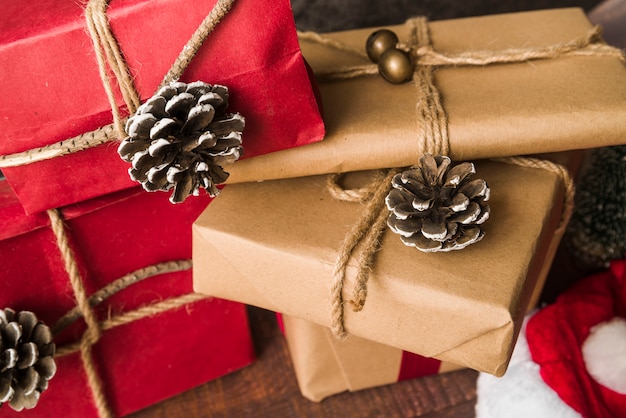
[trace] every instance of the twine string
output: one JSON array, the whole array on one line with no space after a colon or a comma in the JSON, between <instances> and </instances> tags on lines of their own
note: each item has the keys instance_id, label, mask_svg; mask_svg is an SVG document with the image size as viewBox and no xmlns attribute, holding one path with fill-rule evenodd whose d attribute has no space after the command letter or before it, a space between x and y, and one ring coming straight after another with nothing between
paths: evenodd
<instances>
[{"instance_id":1,"label":"twine string","mask_svg":"<svg viewBox=\"0 0 626 418\"><path fill-rule=\"evenodd\" d=\"M554 235L559 235L564 232L571 217L574 209L575 183L567 168L562 165L556 163L548 160L521 156L515 156L511 157L495 158L491 160L527 168L543 169L555 174L560 178L564 185L564 200L561 218Z\"/></svg>"},{"instance_id":2,"label":"twine string","mask_svg":"<svg viewBox=\"0 0 626 418\"><path fill-rule=\"evenodd\" d=\"M476 51L453 55L444 55L433 50L426 17L420 17L407 20L410 27L409 42L401 45L413 54L416 63L412 80L416 93L416 120L418 124L416 141L423 152L435 155L450 155L447 114L444 108L440 94L434 82L434 69L444 65L486 65L494 63L524 62L530 59L548 59L570 54L584 54L617 56L623 61L623 52L615 48L591 43L600 41L600 31L597 26L583 38L569 42L544 48L512 49L497 52ZM391 188L391 179L402 169L391 169L385 178L374 179L366 189L354 192L347 190L338 193L337 176L330 176L328 189L334 197L341 200L358 201L357 195L362 199L369 199L358 222L352 227L340 245L333 272L330 289L331 307L331 330L336 337L343 339L348 335L345 325L345 306L343 294L347 265L359 245L361 249L356 261L357 274L352 291L353 295L349 303L355 312L362 310L367 296L367 283L373 267L376 252L380 249L380 238L384 232L389 212L385 204L385 198ZM557 232L565 227L571 215L574 190L573 182L565 168L549 161L518 157L510 157L499 161L526 167L546 169L559 175L565 185L566 192L561 224ZM343 79L378 74L378 67L374 64L340 68L335 71L315 74L324 80ZM322 44L340 51L351 51L361 56L350 47L334 40L308 32L301 34L302 39Z\"/></svg>"},{"instance_id":3,"label":"twine string","mask_svg":"<svg viewBox=\"0 0 626 418\"><path fill-rule=\"evenodd\" d=\"M210 298L208 296L196 293L189 293L184 295L163 300L140 307L132 311L125 312L112 317L100 322L100 330L106 331L116 327L128 324L142 319L190 305L196 302ZM80 342L76 342L57 348L56 356L63 356L71 354L80 350Z\"/></svg>"},{"instance_id":4,"label":"twine string","mask_svg":"<svg viewBox=\"0 0 626 418\"><path fill-rule=\"evenodd\" d=\"M375 259L376 252L380 249L380 239L384 231L389 212L385 204L385 199L391 188L391 179L403 169L390 169L385 177L373 180L370 184L372 190L370 199L363 211L361 218L350 230L340 245L333 273L330 290L331 296L331 330L336 337L344 340L348 334L345 325L345 304L343 298L343 291L348 263L358 246L362 246L357 258L357 273L352 291L352 298L349 302L353 311L357 312L363 309L367 295L367 285ZM449 145L447 117L437 88L434 83L433 67L416 65L411 83L416 89L416 119L418 123L417 139L420 149L435 155L448 155ZM430 47L430 37L426 18L411 19L410 43L412 48Z\"/></svg>"},{"instance_id":5,"label":"twine string","mask_svg":"<svg viewBox=\"0 0 626 418\"><path fill-rule=\"evenodd\" d=\"M203 21L184 47L179 55L165 76L159 88L179 79L197 53L204 42L217 25L226 15L232 7L235 0L218 0L209 14Z\"/></svg>"},{"instance_id":6,"label":"twine string","mask_svg":"<svg viewBox=\"0 0 626 418\"><path fill-rule=\"evenodd\" d=\"M402 49L409 51L415 64L420 67L469 66L484 66L493 64L520 63L533 60L548 59L570 56L600 56L617 58L622 62L626 62L624 52L620 49L603 43L601 37L601 26L596 26L591 29L582 37L566 42L546 46L522 48L511 48L499 50L475 50L458 53L444 53L435 51L431 44L422 41L422 36L428 36L428 30L424 30L426 21L424 17L409 18L406 23L412 28L409 41L398 45ZM363 58L367 63L340 67L332 70L324 71L316 71L316 78L321 81L334 81L354 78L361 76L373 76L379 74L377 64L371 63L365 54L359 50L333 39L310 32L299 32L299 38L303 41L320 44L341 52L346 52Z\"/></svg>"},{"instance_id":7,"label":"twine string","mask_svg":"<svg viewBox=\"0 0 626 418\"><path fill-rule=\"evenodd\" d=\"M518 63L531 60L550 59L566 56L608 56L618 58L621 62L625 61L623 50L601 43L601 26L593 26L583 37L559 44L529 48L510 48L497 51L485 50L467 51L459 53L445 54L436 51L429 45L411 50L413 59L421 66L484 66L493 64ZM415 19L408 21L413 24Z\"/></svg>"},{"instance_id":8,"label":"twine string","mask_svg":"<svg viewBox=\"0 0 626 418\"><path fill-rule=\"evenodd\" d=\"M64 155L105 143L119 137L125 136L124 125L108 71L112 72L123 98L128 111L132 113L140 106L140 99L118 44L111 30L106 12L109 0L90 0L85 10L87 29L92 40L100 77L112 111L113 123L91 133L87 133L52 145L7 156L0 157L0 167L20 165ZM87 379L98 414L101 418L113 417L113 412L108 403L103 388L90 348L101 338L102 329L92 308L106 298L128 286L150 276L156 270L149 268L124 277L89 298L86 293L75 256L70 246L67 232L60 213L56 208L47 211L55 238L77 303L76 307L60 320L53 328L57 333L79 317L83 317L87 327L81 339L72 347L61 352L80 351ZM196 31L177 59L164 79L165 84L179 77L198 51L203 41L230 9L235 0L218 0L211 12ZM139 319L205 298L194 293L140 308L136 311L125 313L103 324L109 326L115 326Z\"/></svg>"},{"instance_id":9,"label":"twine string","mask_svg":"<svg viewBox=\"0 0 626 418\"><path fill-rule=\"evenodd\" d=\"M360 311L363 307L367 293L367 283L370 271L374 261L374 255L379 245L379 237L383 230L387 215L383 210L385 197L389 189L380 185L391 184L391 178L399 171L391 168L381 180L376 179L370 183L369 190L364 190L363 197L368 200L362 216L345 236L340 246L334 267L331 285L331 330L335 336L343 339L348 336L344 323L344 306L343 291L348 264L356 247L362 242L363 249L359 258L357 273L353 290L353 298L349 302L355 311ZM377 228L382 221L383 227ZM344 195L336 194L337 198Z\"/></svg>"},{"instance_id":10,"label":"twine string","mask_svg":"<svg viewBox=\"0 0 626 418\"><path fill-rule=\"evenodd\" d=\"M90 306L74 254L69 244L69 239L66 232L61 215L57 209L52 209L47 211L49 217L51 222L51 227L53 232L64 263L77 304L87 326L87 328L79 343L79 348L87 378L98 414L102 418L114 417L104 394L102 382L97 372L95 363L91 354L91 347L100 339L101 331L98 322L93 311Z\"/></svg>"},{"instance_id":11,"label":"twine string","mask_svg":"<svg viewBox=\"0 0 626 418\"><path fill-rule=\"evenodd\" d=\"M158 275L188 270L191 268L192 264L191 260L177 260L158 264L150 266L137 270L114 281L92 294L88 299L89 305L92 308L98 305L110 297L132 285L144 280ZM53 334L58 334L82 316L82 311L77 305L56 322L51 328Z\"/></svg>"},{"instance_id":12,"label":"twine string","mask_svg":"<svg viewBox=\"0 0 626 418\"><path fill-rule=\"evenodd\" d=\"M90 0L85 9L85 14L88 31L93 43L101 81L106 93L113 116L113 124L119 137L125 137L124 124L121 117L121 112L116 100L111 80L107 72L107 66L113 73L129 113L134 113L140 104L140 99L119 46L111 30L106 11L108 4L108 0Z\"/></svg>"},{"instance_id":13,"label":"twine string","mask_svg":"<svg viewBox=\"0 0 626 418\"><path fill-rule=\"evenodd\" d=\"M190 293L155 302L117 315L99 323L93 310L95 306L117 293L143 280L162 274L188 270L192 265L191 260L183 260L161 263L141 269L117 279L88 297L84 287L75 256L70 246L68 234L60 212L56 209L48 210L48 215L51 221L51 227L64 263L77 304L54 324L51 328L55 336L81 316L88 327L79 341L60 347L57 351L56 356L63 356L80 351L81 358L99 417L113 417L114 415L107 401L99 375L90 349L102 337L102 332L113 328L185 306L210 297L195 293Z\"/></svg>"}]
</instances>

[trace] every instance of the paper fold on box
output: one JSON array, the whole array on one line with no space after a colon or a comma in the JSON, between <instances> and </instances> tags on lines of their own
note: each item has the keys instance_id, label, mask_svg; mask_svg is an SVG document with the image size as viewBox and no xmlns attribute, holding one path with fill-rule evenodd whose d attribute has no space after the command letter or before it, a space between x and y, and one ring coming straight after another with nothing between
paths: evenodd
<instances>
[{"instance_id":1,"label":"paper fold on box","mask_svg":"<svg viewBox=\"0 0 626 418\"><path fill-rule=\"evenodd\" d=\"M450 155L455 161L573 150L620 144L626 142L626 68L620 58L605 56L565 56L556 58L479 66L448 66L436 68L433 81L439 91L448 120ZM320 83L327 134L323 142L240 161L228 169L231 175L228 181L232 183L381 168L410 166L417 163L424 150L419 143L418 134L423 123L416 111L417 94L415 84L391 85L378 76L363 76L347 80ZM497 56L502 50L549 47L583 39L593 27L580 9L557 9L430 22L429 27L434 50L446 54L488 50ZM302 51L315 72L330 71L357 64L368 64L367 60L346 52L339 52L327 46L301 41ZM375 28L323 34L352 48L364 51L366 39ZM403 42L409 38L409 25L391 26Z\"/></svg>"},{"instance_id":2,"label":"paper fold on box","mask_svg":"<svg viewBox=\"0 0 626 418\"><path fill-rule=\"evenodd\" d=\"M543 169L526 168L492 161L481 161L477 166L477 175L485 179L491 187L491 218L485 225L486 236L482 241L463 250L446 253L423 253L403 245L398 236L388 231L384 233L369 282L367 299L362 312L345 311L345 325L350 334L419 354L498 375L505 371L522 318L529 304L533 290L546 271L543 266L551 262L550 250L561 236L554 233L562 215L563 184L558 175ZM193 225L194 290L214 296L239 301L301 318L325 326L330 324L330 287L337 251L348 230L357 220L363 208L360 204L334 200L326 190L326 175L303 178L231 185L206 209ZM350 260L343 294L347 301L356 273L356 261Z\"/></svg>"}]
</instances>

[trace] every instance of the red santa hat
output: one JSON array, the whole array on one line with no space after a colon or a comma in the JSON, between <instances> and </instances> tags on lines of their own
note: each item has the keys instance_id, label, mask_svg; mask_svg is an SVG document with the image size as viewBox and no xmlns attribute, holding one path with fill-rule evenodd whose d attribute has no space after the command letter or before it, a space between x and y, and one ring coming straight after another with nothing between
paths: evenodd
<instances>
[{"instance_id":1,"label":"red santa hat","mask_svg":"<svg viewBox=\"0 0 626 418\"><path fill-rule=\"evenodd\" d=\"M599 418L626 417L626 260L614 261L610 269L582 280L559 297L556 302L528 316L517 344L508 370L504 377L498 378L485 374L479 375L476 413L478 418L506 417L561 418L578 417Z\"/></svg>"}]
</instances>

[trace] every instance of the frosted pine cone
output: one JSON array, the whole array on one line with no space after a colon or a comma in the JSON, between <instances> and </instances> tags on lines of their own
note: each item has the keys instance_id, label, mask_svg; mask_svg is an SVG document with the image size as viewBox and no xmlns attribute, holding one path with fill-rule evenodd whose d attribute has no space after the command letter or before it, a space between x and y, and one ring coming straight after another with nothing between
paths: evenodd
<instances>
[{"instance_id":1,"label":"frosted pine cone","mask_svg":"<svg viewBox=\"0 0 626 418\"><path fill-rule=\"evenodd\" d=\"M27 311L23 311L16 314L12 309L0 310L0 406L7 402L11 408L17 411L34 408L38 401L41 393L47 389L49 380L53 377L56 371L56 365L54 359L55 345L52 341L52 335L48 326L39 321L33 313Z\"/></svg>"},{"instance_id":2,"label":"frosted pine cone","mask_svg":"<svg viewBox=\"0 0 626 418\"><path fill-rule=\"evenodd\" d=\"M489 200L489 188L483 179L470 180L471 175L475 173L474 165L467 162L452 166L449 158L444 156L434 157L428 154L420 159L421 166L397 174L392 180L392 189L385 200L390 213L388 224L391 230L401 235L401 239L406 245L415 247L423 252L447 251L461 249L483 238L484 233L481 224L488 219L490 208L485 202Z\"/></svg>"},{"instance_id":3,"label":"frosted pine cone","mask_svg":"<svg viewBox=\"0 0 626 418\"><path fill-rule=\"evenodd\" d=\"M237 160L243 152L241 144L241 134L245 125L245 119L239 114L225 114L229 96L227 87L198 81L190 84L174 82L162 88L152 97L139 107L136 113L128 119L125 130L128 136L122 142L118 149L120 156L126 161L132 163L129 173L132 179L141 183L146 190L150 191L175 189L169 199L174 203L183 202L189 194L198 195L201 186L213 197L220 193L216 185L224 182L228 176L222 167Z\"/></svg>"}]
</instances>

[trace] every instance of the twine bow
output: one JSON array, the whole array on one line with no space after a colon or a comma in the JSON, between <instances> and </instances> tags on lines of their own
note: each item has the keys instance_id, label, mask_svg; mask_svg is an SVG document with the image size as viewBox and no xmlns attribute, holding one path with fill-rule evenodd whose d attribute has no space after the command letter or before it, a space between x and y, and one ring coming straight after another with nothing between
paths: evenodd
<instances>
[{"instance_id":1,"label":"twine bow","mask_svg":"<svg viewBox=\"0 0 626 418\"><path fill-rule=\"evenodd\" d=\"M445 54L435 51L431 43L426 17L419 17L407 20L410 30L410 40L398 46L410 52L414 65L412 83L416 93L416 118L420 121L416 139L422 152L437 155L449 155L448 119L439 92L434 82L433 72L437 67L452 65L478 66L507 63L517 63L539 59L553 59L566 56L613 56L624 62L623 51L601 43L600 27L595 27L582 38L565 43L536 48L516 48L497 51L471 51L455 54ZM386 175L375 178L368 188L358 193L362 202L368 202L361 217L348 233L339 248L331 285L331 331L340 339L348 336L344 322L345 310L343 290L347 265L358 245L362 246L357 262L357 271L352 298L349 302L355 312L362 309L367 295L367 282L373 266L376 252L380 247L380 241L388 215L384 200L391 187L391 177L402 170L393 168L387 171ZM522 157L499 158L500 162L526 167L545 169L558 175L565 184L565 200L562 218L557 234L563 230L570 218L573 205L574 185L567 169L550 161ZM343 67L327 72L315 72L319 81L343 80L357 77L378 75L377 64L367 64ZM367 55L342 43L312 32L300 32L300 40L317 43L367 59ZM354 196L348 197L337 185L335 179L331 177L329 184L330 193L342 199L354 200Z\"/></svg>"}]
</instances>

